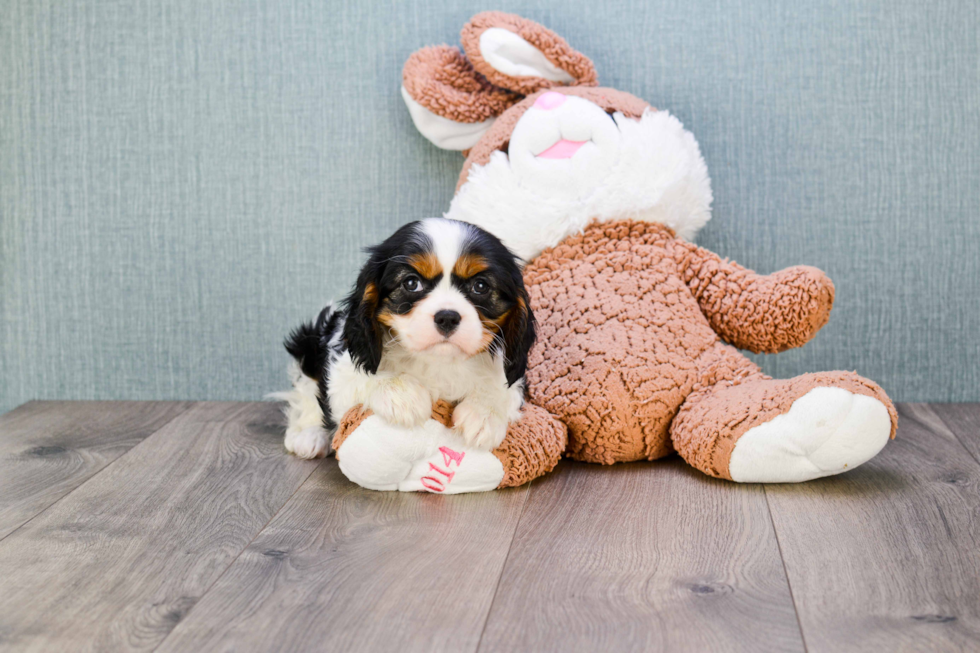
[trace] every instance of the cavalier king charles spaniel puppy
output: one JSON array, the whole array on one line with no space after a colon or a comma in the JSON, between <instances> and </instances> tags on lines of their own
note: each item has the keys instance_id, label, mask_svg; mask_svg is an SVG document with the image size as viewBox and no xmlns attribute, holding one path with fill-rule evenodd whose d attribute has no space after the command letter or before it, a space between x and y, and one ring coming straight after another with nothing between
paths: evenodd
<instances>
[{"instance_id":1,"label":"cavalier king charles spaniel puppy","mask_svg":"<svg viewBox=\"0 0 980 653\"><path fill-rule=\"evenodd\" d=\"M518 261L499 239L474 225L444 218L430 218L405 225L379 245L367 249L369 259L339 311L328 305L314 322L297 327L284 344L295 360L292 370L293 390L279 395L287 401L286 449L302 458L317 458L329 452L329 435L346 411L359 404L393 424L409 427L421 425L430 418L433 401L442 399L456 404L452 421L458 434L470 445L493 450L503 440L509 423L519 418L524 398L524 378L528 354L535 338L535 326Z\"/></svg>"}]
</instances>

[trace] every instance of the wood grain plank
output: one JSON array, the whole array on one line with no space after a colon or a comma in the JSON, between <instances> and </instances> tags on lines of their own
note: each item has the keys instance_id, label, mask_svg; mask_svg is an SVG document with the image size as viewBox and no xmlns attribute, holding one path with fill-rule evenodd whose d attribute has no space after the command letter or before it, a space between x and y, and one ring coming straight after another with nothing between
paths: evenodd
<instances>
[{"instance_id":1,"label":"wood grain plank","mask_svg":"<svg viewBox=\"0 0 980 653\"><path fill-rule=\"evenodd\" d=\"M346 480L332 458L323 463L270 524L166 640L158 652L198 650L217 651L474 651L528 491L526 487L470 495L440 496L363 490Z\"/></svg>"},{"instance_id":2,"label":"wood grain plank","mask_svg":"<svg viewBox=\"0 0 980 653\"><path fill-rule=\"evenodd\" d=\"M899 405L899 432L877 457L852 472L803 484L765 487L808 650L814 653L848 651L976 650L980 641L980 517L980 467L938 417L927 405Z\"/></svg>"},{"instance_id":3,"label":"wood grain plank","mask_svg":"<svg viewBox=\"0 0 980 653\"><path fill-rule=\"evenodd\" d=\"M563 461L557 472L535 482L517 532L480 645L480 651L799 651L804 649L761 486L742 486L705 477L677 459L606 467Z\"/></svg>"},{"instance_id":4,"label":"wood grain plank","mask_svg":"<svg viewBox=\"0 0 980 653\"><path fill-rule=\"evenodd\" d=\"M932 411L936 413L947 427L955 434L962 445L970 452L974 459L980 462L980 403L960 403L958 404L928 404Z\"/></svg>"},{"instance_id":5,"label":"wood grain plank","mask_svg":"<svg viewBox=\"0 0 980 653\"><path fill-rule=\"evenodd\" d=\"M101 402L33 401L0 416L0 540L80 485L189 407L190 402Z\"/></svg>"},{"instance_id":6,"label":"wood grain plank","mask_svg":"<svg viewBox=\"0 0 980 653\"><path fill-rule=\"evenodd\" d=\"M0 542L0 650L72 651L77 650L151 650L163 639L310 474L316 464L286 455L281 447L282 417L276 404L202 403L194 406L136 446L68 496Z\"/></svg>"}]
</instances>

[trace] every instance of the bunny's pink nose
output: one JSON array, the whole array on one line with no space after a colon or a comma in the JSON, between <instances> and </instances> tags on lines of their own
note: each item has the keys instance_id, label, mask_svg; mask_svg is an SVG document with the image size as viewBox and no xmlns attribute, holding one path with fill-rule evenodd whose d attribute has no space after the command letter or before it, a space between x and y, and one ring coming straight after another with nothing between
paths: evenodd
<instances>
[{"instance_id":1,"label":"bunny's pink nose","mask_svg":"<svg viewBox=\"0 0 980 653\"><path fill-rule=\"evenodd\" d=\"M566 99L566 96L557 92L551 91L543 94L536 100L533 106L536 108L544 110L552 110L558 107L564 103Z\"/></svg>"}]
</instances>

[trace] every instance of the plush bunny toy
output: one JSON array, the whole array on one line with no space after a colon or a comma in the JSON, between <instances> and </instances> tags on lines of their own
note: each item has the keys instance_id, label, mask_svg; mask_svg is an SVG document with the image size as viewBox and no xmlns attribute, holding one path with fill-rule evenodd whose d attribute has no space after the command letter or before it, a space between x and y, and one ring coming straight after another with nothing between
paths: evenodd
<instances>
[{"instance_id":1,"label":"plush bunny toy","mask_svg":"<svg viewBox=\"0 0 980 653\"><path fill-rule=\"evenodd\" d=\"M659 458L676 451L691 465L709 475L742 482L796 482L844 472L872 458L894 434L898 416L880 386L851 372L808 373L788 380L772 380L735 348L771 353L806 344L828 320L835 287L818 268L799 266L762 276L688 242L710 218L711 184L696 140L676 118L623 91L598 87L593 63L548 29L517 16L490 11L476 15L462 30L463 52L448 46L427 47L413 54L404 67L402 95L418 130L439 147L464 151L466 158L447 217L470 222L492 232L526 261L525 277L540 336L529 361L528 390L531 403L547 410L568 427L567 456L600 464Z\"/></svg>"}]
</instances>

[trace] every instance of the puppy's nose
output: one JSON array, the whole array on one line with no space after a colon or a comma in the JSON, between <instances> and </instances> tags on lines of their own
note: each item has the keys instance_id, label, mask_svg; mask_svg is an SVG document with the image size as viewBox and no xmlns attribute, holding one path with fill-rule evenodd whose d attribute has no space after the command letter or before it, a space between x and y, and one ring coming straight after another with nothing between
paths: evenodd
<instances>
[{"instance_id":1,"label":"puppy's nose","mask_svg":"<svg viewBox=\"0 0 980 653\"><path fill-rule=\"evenodd\" d=\"M564 103L566 99L565 95L554 91L550 91L540 96L534 103L535 108L546 110L552 110L558 107Z\"/></svg>"},{"instance_id":2,"label":"puppy's nose","mask_svg":"<svg viewBox=\"0 0 980 653\"><path fill-rule=\"evenodd\" d=\"M449 336L458 326L461 320L460 314L453 310L439 310L434 316L434 321L438 331L445 336Z\"/></svg>"}]
</instances>

